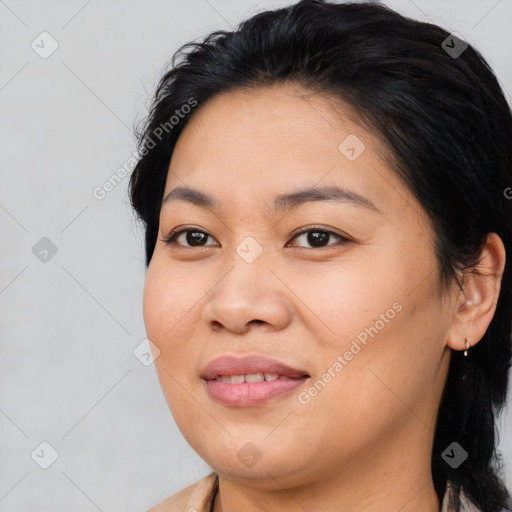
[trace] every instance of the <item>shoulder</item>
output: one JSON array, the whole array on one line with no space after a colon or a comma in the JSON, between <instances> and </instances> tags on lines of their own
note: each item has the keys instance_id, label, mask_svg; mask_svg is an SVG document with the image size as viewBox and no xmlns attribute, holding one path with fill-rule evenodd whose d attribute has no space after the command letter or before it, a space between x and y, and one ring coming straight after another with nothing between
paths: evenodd
<instances>
[{"instance_id":1,"label":"shoulder","mask_svg":"<svg viewBox=\"0 0 512 512\"><path fill-rule=\"evenodd\" d=\"M216 473L212 472L197 482L181 490L149 510L147 512L209 512L211 504L217 488L218 480Z\"/></svg>"}]
</instances>

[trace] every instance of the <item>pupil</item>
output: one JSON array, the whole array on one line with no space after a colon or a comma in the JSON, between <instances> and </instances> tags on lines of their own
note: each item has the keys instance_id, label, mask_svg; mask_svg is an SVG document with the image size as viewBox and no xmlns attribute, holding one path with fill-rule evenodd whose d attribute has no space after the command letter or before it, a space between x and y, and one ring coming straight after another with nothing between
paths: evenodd
<instances>
[{"instance_id":1,"label":"pupil","mask_svg":"<svg viewBox=\"0 0 512 512\"><path fill-rule=\"evenodd\" d=\"M324 232L313 232L315 231L308 233L308 242L311 246L315 247L322 246L322 241L324 241L328 238L329 234Z\"/></svg>"},{"instance_id":2,"label":"pupil","mask_svg":"<svg viewBox=\"0 0 512 512\"><path fill-rule=\"evenodd\" d=\"M196 232L190 231L186 234L187 243L190 245L194 245L195 242L200 242L203 237L204 239L205 235L205 234L200 232Z\"/></svg>"}]
</instances>

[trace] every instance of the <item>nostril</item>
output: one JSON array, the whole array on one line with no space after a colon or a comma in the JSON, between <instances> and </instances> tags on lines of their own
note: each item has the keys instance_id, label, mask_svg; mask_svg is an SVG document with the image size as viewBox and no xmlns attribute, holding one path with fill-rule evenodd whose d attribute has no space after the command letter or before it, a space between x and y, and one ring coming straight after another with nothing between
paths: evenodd
<instances>
[{"instance_id":1,"label":"nostril","mask_svg":"<svg viewBox=\"0 0 512 512\"><path fill-rule=\"evenodd\" d=\"M215 320L211 322L211 327L212 327L214 331L218 331L221 327L222 329L222 324L219 322Z\"/></svg>"}]
</instances>

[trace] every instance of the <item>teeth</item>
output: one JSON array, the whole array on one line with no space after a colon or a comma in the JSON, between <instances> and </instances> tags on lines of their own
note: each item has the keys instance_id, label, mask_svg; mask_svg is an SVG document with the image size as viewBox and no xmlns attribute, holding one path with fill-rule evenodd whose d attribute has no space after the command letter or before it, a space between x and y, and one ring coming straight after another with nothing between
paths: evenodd
<instances>
[{"instance_id":1,"label":"teeth","mask_svg":"<svg viewBox=\"0 0 512 512\"><path fill-rule=\"evenodd\" d=\"M233 383L254 382L271 381L280 379L283 380L291 380L291 378L274 373L257 373L253 374L240 375L224 376L217 376L214 380L222 382Z\"/></svg>"},{"instance_id":2,"label":"teeth","mask_svg":"<svg viewBox=\"0 0 512 512\"><path fill-rule=\"evenodd\" d=\"M218 376L213 380L224 382L231 382L231 376Z\"/></svg>"},{"instance_id":3,"label":"teeth","mask_svg":"<svg viewBox=\"0 0 512 512\"><path fill-rule=\"evenodd\" d=\"M265 380L264 377L265 376L261 373L258 373L254 374L247 374L242 377L244 377L246 382L260 382Z\"/></svg>"}]
</instances>

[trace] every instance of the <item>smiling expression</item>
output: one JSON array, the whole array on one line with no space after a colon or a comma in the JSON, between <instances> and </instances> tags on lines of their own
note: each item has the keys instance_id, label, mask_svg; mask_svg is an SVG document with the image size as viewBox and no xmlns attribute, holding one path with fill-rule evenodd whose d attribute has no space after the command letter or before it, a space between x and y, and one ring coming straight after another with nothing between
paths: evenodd
<instances>
[{"instance_id":1,"label":"smiling expression","mask_svg":"<svg viewBox=\"0 0 512 512\"><path fill-rule=\"evenodd\" d=\"M144 318L147 334L161 352L155 363L165 397L180 430L197 453L214 469L241 478L268 478L268 473L287 486L325 478L334 468L358 467L387 457L404 442L424 444L426 460L449 361L446 338L452 312L439 297L439 273L434 251L432 227L420 204L382 159L385 149L378 137L354 121L354 112L324 95L311 94L297 86L282 85L251 91L233 91L217 95L198 108L182 131L171 158L160 217L159 235L147 273L144 292ZM264 356L305 371L309 376L260 401L249 399L278 384L259 378L254 382L217 382L227 396L227 402L211 391L211 380L203 379L206 366L217 357ZM223 374L264 374L267 367L237 367L237 363ZM230 388L243 398L229 402ZM246 452L257 462L250 466L244 457ZM310 390L320 380L325 384Z\"/></svg>"}]
</instances>

